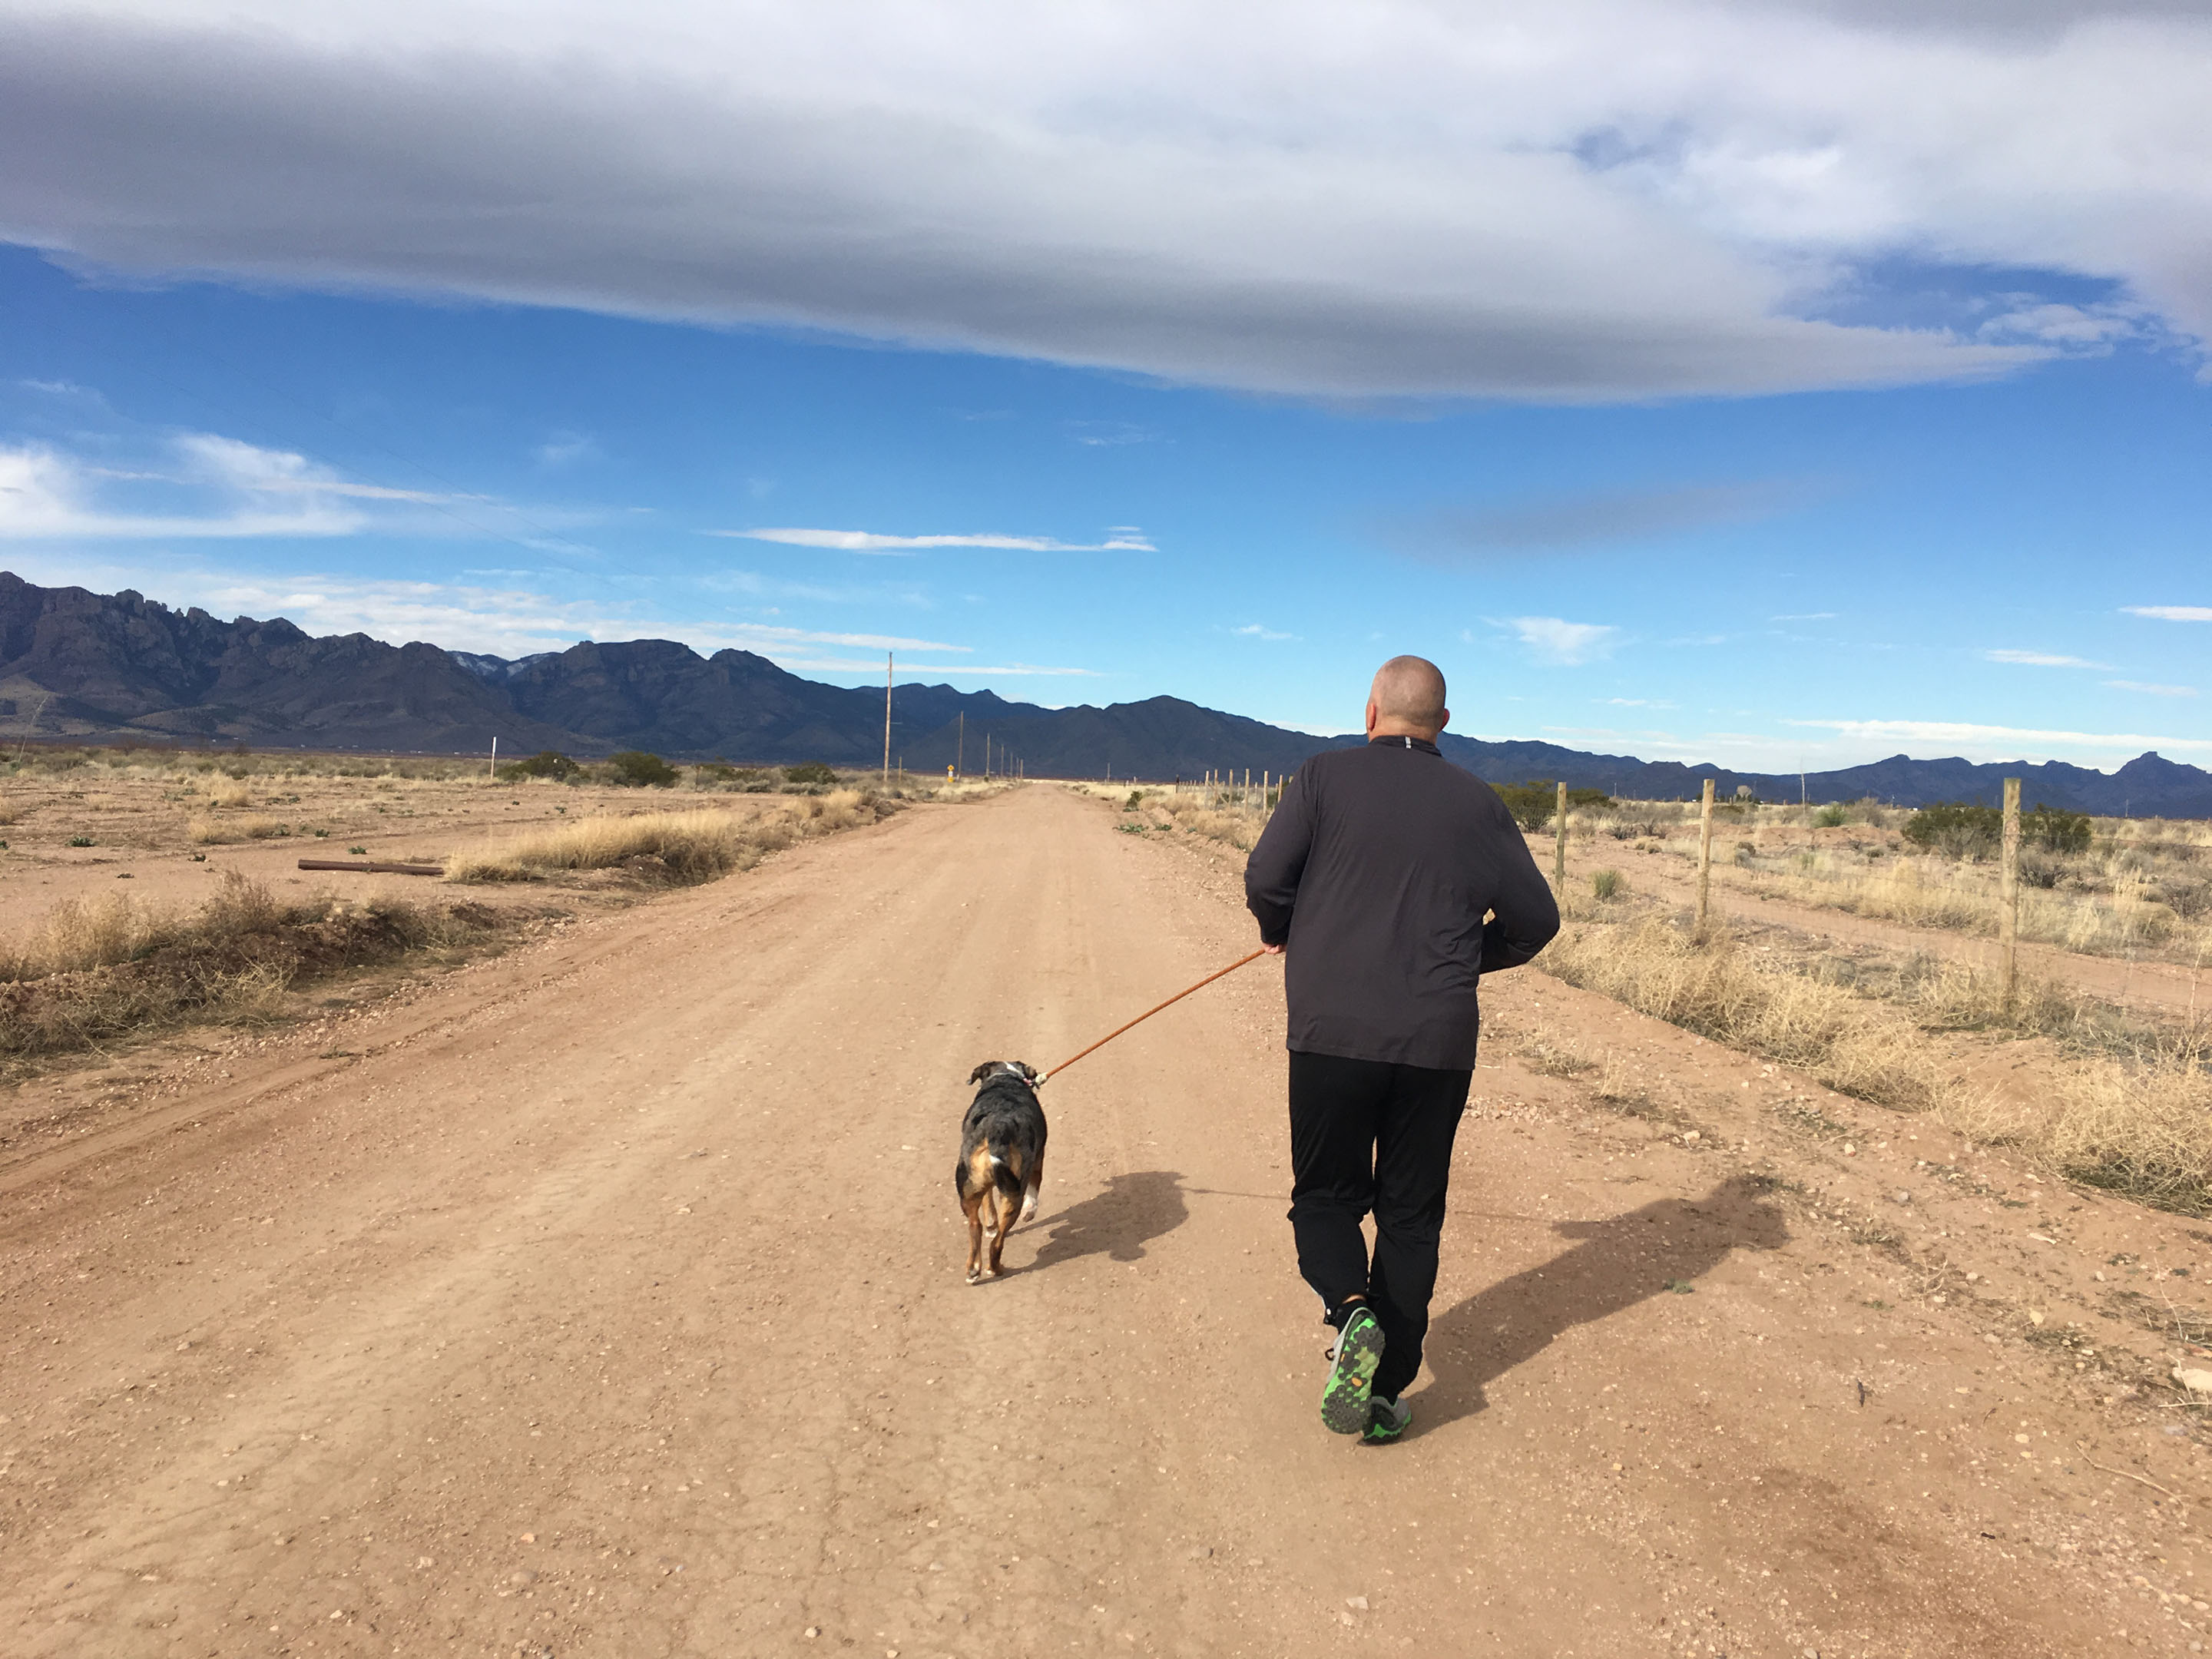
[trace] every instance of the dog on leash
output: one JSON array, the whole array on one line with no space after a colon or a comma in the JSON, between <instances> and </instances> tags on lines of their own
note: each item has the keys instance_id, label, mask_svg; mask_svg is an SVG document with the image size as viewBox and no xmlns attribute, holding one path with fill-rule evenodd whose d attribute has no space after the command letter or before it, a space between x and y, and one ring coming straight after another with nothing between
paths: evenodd
<instances>
[{"instance_id":1,"label":"dog on leash","mask_svg":"<svg viewBox=\"0 0 2212 1659\"><path fill-rule=\"evenodd\" d=\"M987 1228L991 1234L987 1274L995 1279L1003 1273L1001 1259L1005 1240L1017 1221L1031 1218L1036 1209L1048 1131L1046 1119L1034 1089L1039 1073L1025 1062L994 1060L977 1065L969 1080L981 1085L964 1116L954 1184L969 1227L967 1282L974 1285L985 1276L982 1243Z\"/></svg>"}]
</instances>

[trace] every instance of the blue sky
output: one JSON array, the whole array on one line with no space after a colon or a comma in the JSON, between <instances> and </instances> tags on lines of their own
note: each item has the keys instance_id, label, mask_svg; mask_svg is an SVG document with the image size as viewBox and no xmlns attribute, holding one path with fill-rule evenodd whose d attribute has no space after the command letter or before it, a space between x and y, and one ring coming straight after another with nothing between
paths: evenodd
<instances>
[{"instance_id":1,"label":"blue sky","mask_svg":"<svg viewBox=\"0 0 2212 1659\"><path fill-rule=\"evenodd\" d=\"M1875 89L1796 134L1789 76L1617 88L1595 109L1519 76L1519 128L1423 134L1420 167L1379 123L1397 100L1450 107L1418 10L1362 40L1332 125L1285 131L1310 64L1292 52L1230 94L1244 129L1190 137L1191 112L1222 103L1168 71L1215 48L1204 33L1121 44L1146 70L1091 84L1063 38L1027 40L981 65L814 40L793 13L648 8L672 41L780 40L799 91L709 72L656 103L569 61L561 97L629 139L619 212L566 172L451 179L544 112L479 7L402 15L376 65L418 49L413 81L359 90L361 134L329 113L302 139L300 86L368 62L344 7L320 34L124 6L52 6L0 24L17 125L0 117L0 561L25 576L505 655L637 635L753 649L819 679L873 680L889 648L914 676L1053 704L1171 695L1314 731L1351 727L1378 659L1414 650L1445 667L1459 731L1780 770L1905 752L2115 763L2147 748L2212 765L2212 389L2203 371L2212 219L2158 180L1991 172L1992 137L2068 124L2119 149L2146 82L2212 64L2212 39L2189 10L2122 27L2053 8L2037 33L1899 33L1880 6L1708 8L1780 66L1814 30ZM801 214L750 176L708 179L654 144L690 121L750 133L809 179ZM1984 130L1929 136L1895 102L1914 72L1981 89ZM1020 121L1064 144L1062 200L973 148ZM398 106L453 125L439 169L389 148ZM2183 167L2212 121L2180 92L2157 132ZM1557 73L1619 58L1594 7ZM1481 84L1496 29L1454 34L1464 85ZM1044 64L1066 84L1011 112L993 98ZM485 97L471 71L514 105L499 133L466 129ZM135 52L186 92L148 112ZM605 28L591 7L554 7L574 43ZM696 193L691 216L639 216L658 191ZM568 211L532 224L519 204L568 189ZM228 176L152 165L199 146ZM1516 173L1537 129L1553 140L1535 175ZM915 161L923 121L952 160ZM1261 253L1298 279L1263 285Z\"/></svg>"}]
</instances>

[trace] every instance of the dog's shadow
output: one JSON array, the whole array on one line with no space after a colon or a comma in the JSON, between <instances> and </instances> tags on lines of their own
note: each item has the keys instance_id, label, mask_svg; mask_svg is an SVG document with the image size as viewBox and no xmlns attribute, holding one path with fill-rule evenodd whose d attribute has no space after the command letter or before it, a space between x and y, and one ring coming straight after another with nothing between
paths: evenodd
<instances>
[{"instance_id":1,"label":"dog's shadow","mask_svg":"<svg viewBox=\"0 0 2212 1659\"><path fill-rule=\"evenodd\" d=\"M1763 1199L1768 1188L1753 1177L1725 1182L1701 1200L1664 1199L1606 1220L1555 1224L1559 1237L1581 1241L1572 1249L1465 1299L1432 1320L1425 1352L1435 1380L1419 1396L1419 1423L1425 1429L1480 1412L1486 1407L1486 1384L1535 1357L1565 1331L1609 1317L1649 1298L1670 1293L1670 1285L1690 1286L1737 1249L1772 1249L1790 1237L1779 1208Z\"/></svg>"},{"instance_id":2,"label":"dog's shadow","mask_svg":"<svg viewBox=\"0 0 2212 1659\"><path fill-rule=\"evenodd\" d=\"M1115 1261L1130 1262L1142 1258L1146 1243L1179 1227L1188 1216L1180 1172L1153 1170L1110 1176L1105 1190L1071 1206L1045 1223L1051 1230L1030 1266L1038 1269L1094 1254L1106 1254Z\"/></svg>"}]
</instances>

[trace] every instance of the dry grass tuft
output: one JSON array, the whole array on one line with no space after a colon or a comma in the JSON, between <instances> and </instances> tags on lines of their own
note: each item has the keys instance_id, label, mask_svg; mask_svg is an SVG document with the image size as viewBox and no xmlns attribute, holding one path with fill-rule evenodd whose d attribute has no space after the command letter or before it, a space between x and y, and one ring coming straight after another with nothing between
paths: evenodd
<instances>
[{"instance_id":1,"label":"dry grass tuft","mask_svg":"<svg viewBox=\"0 0 2212 1659\"><path fill-rule=\"evenodd\" d=\"M418 950L474 943L513 926L512 920L474 904L434 908L384 896L352 905L323 896L287 903L260 884L232 872L200 909L185 915L137 904L125 896L58 904L27 939L0 957L0 1056L11 1060L89 1047L189 1018L265 1019L280 1013L295 983Z\"/></svg>"},{"instance_id":2,"label":"dry grass tuft","mask_svg":"<svg viewBox=\"0 0 2212 1659\"><path fill-rule=\"evenodd\" d=\"M2072 1179L2125 1194L2170 1210L2198 1216L2212 1211L2212 1079L2199 1066L2147 1065L2104 1058L2069 1068L2047 1089L2024 1099L1987 1093L1948 1103L1940 1115L1948 1125L1980 1141L2019 1146Z\"/></svg>"},{"instance_id":3,"label":"dry grass tuft","mask_svg":"<svg viewBox=\"0 0 2212 1659\"><path fill-rule=\"evenodd\" d=\"M218 776L209 782L206 790L206 797L210 805L219 808L237 808L251 804L251 792L243 781Z\"/></svg>"},{"instance_id":4,"label":"dry grass tuft","mask_svg":"<svg viewBox=\"0 0 2212 1659\"><path fill-rule=\"evenodd\" d=\"M843 788L750 812L711 809L591 818L524 836L483 853L460 855L449 861L446 879L457 883L533 879L554 873L629 866L647 873L684 883L704 882L751 866L765 855L804 838L872 823L890 811L892 804L859 790Z\"/></svg>"},{"instance_id":5,"label":"dry grass tuft","mask_svg":"<svg viewBox=\"0 0 2212 1659\"><path fill-rule=\"evenodd\" d=\"M130 895L118 892L91 899L70 899L56 904L33 932L0 960L0 975L10 980L29 980L55 973L82 970L123 962L167 941L175 929L167 914L138 903Z\"/></svg>"},{"instance_id":6,"label":"dry grass tuft","mask_svg":"<svg viewBox=\"0 0 2212 1659\"><path fill-rule=\"evenodd\" d=\"M1931 1111L1945 1124L1979 1141L2014 1146L2061 1175L2190 1214L2212 1213L2212 1037L2202 1024L2153 1029L2119 1021L2115 1012L2042 981L2027 980L2009 1010L2002 1006L1994 976L1956 963L1916 957L1885 981L1857 980L1856 990L1742 950L1723 935L1702 946L1655 917L1635 925L1571 924L1538 960L1547 972L1729 1045L1800 1067L1840 1091L1895 1108ZM2059 1039L2066 1049L2029 1093L1949 1087L1932 1030L1996 1027ZM1605 1098L1622 1092L1608 1067L1598 1079ZM1535 1068L1565 1073L1571 1065L1546 1064L1539 1054Z\"/></svg>"},{"instance_id":7,"label":"dry grass tuft","mask_svg":"<svg viewBox=\"0 0 2212 1659\"><path fill-rule=\"evenodd\" d=\"M199 845L228 844L245 840L270 839L289 836L291 828L283 821L264 817L221 817L202 814L189 820L188 839Z\"/></svg>"},{"instance_id":8,"label":"dry grass tuft","mask_svg":"<svg viewBox=\"0 0 2212 1659\"><path fill-rule=\"evenodd\" d=\"M1936 1098L1940 1074L1917 1030L1895 1011L1815 981L1762 967L1723 937L1702 946L1654 918L1632 927L1570 926L1538 959L1546 972L1717 1041L1798 1066L1844 1093L1906 1109L1923 1109Z\"/></svg>"}]
</instances>

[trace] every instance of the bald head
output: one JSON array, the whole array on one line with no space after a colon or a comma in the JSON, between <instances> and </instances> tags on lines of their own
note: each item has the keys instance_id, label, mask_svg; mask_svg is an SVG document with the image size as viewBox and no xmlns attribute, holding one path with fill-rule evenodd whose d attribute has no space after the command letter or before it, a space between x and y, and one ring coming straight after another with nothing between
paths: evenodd
<instances>
[{"instance_id":1,"label":"bald head","mask_svg":"<svg viewBox=\"0 0 2212 1659\"><path fill-rule=\"evenodd\" d=\"M1412 736L1433 741L1449 720L1444 678L1435 664L1416 656L1401 655L1384 663L1375 677L1365 714L1369 736Z\"/></svg>"}]
</instances>

